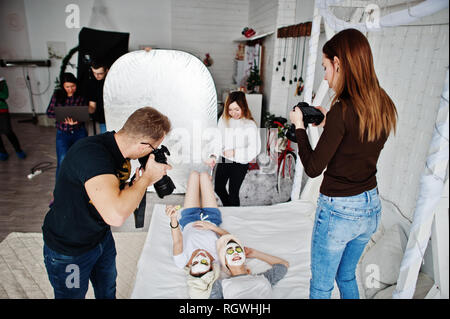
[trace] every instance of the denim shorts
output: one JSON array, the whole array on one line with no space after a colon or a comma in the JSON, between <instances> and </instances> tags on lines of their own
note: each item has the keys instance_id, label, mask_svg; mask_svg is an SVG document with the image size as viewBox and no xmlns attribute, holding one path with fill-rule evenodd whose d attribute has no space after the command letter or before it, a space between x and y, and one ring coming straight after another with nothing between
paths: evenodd
<instances>
[{"instance_id":1,"label":"denim shorts","mask_svg":"<svg viewBox=\"0 0 450 319\"><path fill-rule=\"evenodd\" d=\"M194 207L192 208L188 208L184 209L181 213L181 217L179 223L183 229L187 224L193 222L203 220L208 221L218 226L222 223L221 211L217 208L208 208Z\"/></svg>"}]
</instances>

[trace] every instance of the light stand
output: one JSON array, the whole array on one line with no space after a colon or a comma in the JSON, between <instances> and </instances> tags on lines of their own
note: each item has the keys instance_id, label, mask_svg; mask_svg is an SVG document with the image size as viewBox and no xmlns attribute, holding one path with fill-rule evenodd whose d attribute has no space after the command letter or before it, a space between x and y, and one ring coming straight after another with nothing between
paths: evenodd
<instances>
[{"instance_id":1,"label":"light stand","mask_svg":"<svg viewBox=\"0 0 450 319\"><path fill-rule=\"evenodd\" d=\"M50 67L51 64L51 60L5 60L1 59L0 62L0 67L22 67L26 66L41 67ZM31 83L28 71L28 68L27 68L25 80L29 92L31 107L32 115L32 119L19 120L18 122L22 123L26 122L30 122L37 125L38 120L36 115L35 108L31 86Z\"/></svg>"},{"instance_id":2,"label":"light stand","mask_svg":"<svg viewBox=\"0 0 450 319\"><path fill-rule=\"evenodd\" d=\"M30 122L34 124L37 124L38 120L36 115L33 97L31 87L31 83L28 71L28 67L26 73L26 77L25 79L27 83L26 87L27 86L30 98L32 114L32 118L30 119L19 120L18 122L21 123Z\"/></svg>"}]
</instances>

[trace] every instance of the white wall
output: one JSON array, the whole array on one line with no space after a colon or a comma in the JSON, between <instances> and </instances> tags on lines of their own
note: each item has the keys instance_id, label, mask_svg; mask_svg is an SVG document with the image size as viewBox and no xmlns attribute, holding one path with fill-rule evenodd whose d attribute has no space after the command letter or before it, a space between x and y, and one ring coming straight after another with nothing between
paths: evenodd
<instances>
[{"instance_id":1,"label":"white wall","mask_svg":"<svg viewBox=\"0 0 450 319\"><path fill-rule=\"evenodd\" d=\"M274 47L276 38L278 7L278 0L250 0L249 9L248 24L259 34L261 34L273 32L273 34L266 37L263 44L264 48L264 53L262 69L262 80L264 89L263 96L263 110L268 110L271 93L273 75Z\"/></svg>"},{"instance_id":2,"label":"white wall","mask_svg":"<svg viewBox=\"0 0 450 319\"><path fill-rule=\"evenodd\" d=\"M234 64L234 59L237 48L237 44L232 41L240 37L242 29L247 26L249 10L249 0L172 0L172 48L188 52L203 60L208 52L213 60L213 65L208 68L214 80L219 100L222 98L222 91L231 87Z\"/></svg>"},{"instance_id":3,"label":"white wall","mask_svg":"<svg viewBox=\"0 0 450 319\"><path fill-rule=\"evenodd\" d=\"M1 50L1 59L8 55L5 50L20 52L28 52L21 49L28 40L29 54L23 57L37 59L48 59L47 46L47 41L61 42L65 45L66 53L78 44L78 34L82 27L92 27L98 29L130 33L129 50L136 50L142 44L148 44L163 48L172 48L171 23L171 0L162 1L154 0L134 0L130 1L112 0L103 1L97 0L66 0L62 1L54 0L18 0L12 1L2 0L2 16L7 15L9 11L21 15L26 26L20 39L14 38L16 32L1 29L2 40L6 32L7 42L3 44L6 48ZM61 60L52 59L53 64L50 70L50 87L44 94L33 96L37 113L44 113L53 91L55 78L59 75ZM28 94L22 84L14 85L21 80L7 77L8 83L12 92L20 91L28 103L24 106L9 101L11 113L29 113L31 109L28 100ZM48 68L35 68L30 75L34 94L42 91L48 86ZM67 4L77 4L80 10L80 28L67 28L66 19L69 14L65 11ZM94 6L103 5L106 9L106 17L101 15L91 21ZM70 61L76 64L77 60L77 54ZM20 78L21 70L16 70L17 77ZM66 69L76 74L76 70ZM8 20L2 19L3 23Z\"/></svg>"},{"instance_id":4,"label":"white wall","mask_svg":"<svg viewBox=\"0 0 450 319\"><path fill-rule=\"evenodd\" d=\"M270 97L268 105L268 111L278 116L286 116L286 111L290 105L288 100L289 96L289 91L294 85L289 86L290 68L294 54L292 44L292 40L288 40L290 45L287 49L286 63L281 65L278 71L276 71L278 61L281 61L284 56L285 43L286 39L275 38L274 45L274 50L272 64L272 78L270 92ZM296 0L279 0L276 25L277 29L284 26L295 24L296 12L295 13L296 4ZM286 82L281 80L284 68L285 68L285 74Z\"/></svg>"},{"instance_id":5,"label":"white wall","mask_svg":"<svg viewBox=\"0 0 450 319\"><path fill-rule=\"evenodd\" d=\"M0 0L0 59L30 59L32 56L30 46L28 28L23 0L9 1L11 0ZM26 87L24 76L22 72L22 68L0 68L0 76L5 77L9 88L9 97L7 100L10 112L31 112L31 106L29 96ZM34 77L35 72L31 69L30 77Z\"/></svg>"}]
</instances>

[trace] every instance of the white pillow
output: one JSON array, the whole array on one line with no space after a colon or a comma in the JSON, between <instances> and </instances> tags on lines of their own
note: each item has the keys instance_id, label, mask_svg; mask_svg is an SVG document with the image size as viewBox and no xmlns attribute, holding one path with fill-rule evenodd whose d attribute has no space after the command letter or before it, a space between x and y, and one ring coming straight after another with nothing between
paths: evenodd
<instances>
[{"instance_id":1,"label":"white pillow","mask_svg":"<svg viewBox=\"0 0 450 319\"><path fill-rule=\"evenodd\" d=\"M418 275L415 292L413 298L414 299L424 299L427 294L431 288L433 286L434 282L429 276L421 272ZM392 299L392 295L397 285L392 285L387 288L380 291L372 298L374 299Z\"/></svg>"},{"instance_id":2,"label":"white pillow","mask_svg":"<svg viewBox=\"0 0 450 319\"><path fill-rule=\"evenodd\" d=\"M401 263L407 243L407 238L400 226L394 225L384 233L374 246L369 249L364 256L361 265L361 275L363 282L366 297L371 298L379 291L387 287L396 283L399 275L400 267Z\"/></svg>"}]
</instances>

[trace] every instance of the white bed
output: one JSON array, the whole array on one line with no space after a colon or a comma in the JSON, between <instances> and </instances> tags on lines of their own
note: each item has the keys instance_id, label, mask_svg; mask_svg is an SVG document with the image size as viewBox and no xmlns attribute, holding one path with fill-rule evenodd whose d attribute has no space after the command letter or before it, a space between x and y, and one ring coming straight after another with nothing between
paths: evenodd
<instances>
[{"instance_id":1,"label":"white bed","mask_svg":"<svg viewBox=\"0 0 450 319\"><path fill-rule=\"evenodd\" d=\"M284 203L271 206L247 207L232 208L228 207L220 207L223 218L223 223L221 227L236 235L243 241L244 245L281 257L289 261L290 267L287 274L274 288L274 297L282 299L299 299L308 298L309 294L310 266L310 243L315 207L311 202L299 200L292 202ZM169 220L164 212L165 206L157 204L154 208L148 234L137 267L136 281L131 297L140 299L153 298L189 298L187 291L185 272L175 266L172 259L172 242L169 224ZM251 260L247 263L253 272L258 273L267 269L269 265L258 260ZM332 298L339 297L337 289L334 289Z\"/></svg>"}]
</instances>

